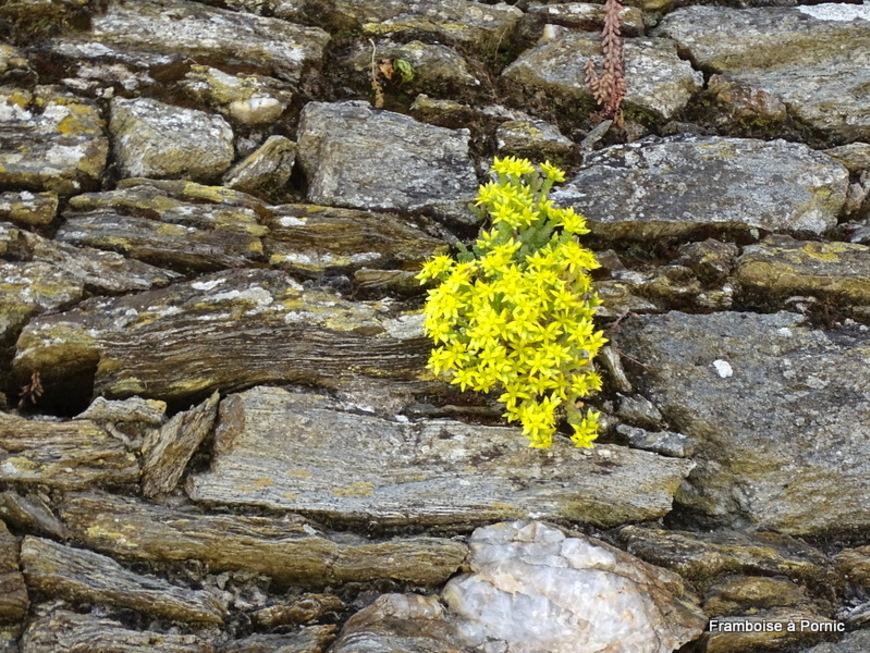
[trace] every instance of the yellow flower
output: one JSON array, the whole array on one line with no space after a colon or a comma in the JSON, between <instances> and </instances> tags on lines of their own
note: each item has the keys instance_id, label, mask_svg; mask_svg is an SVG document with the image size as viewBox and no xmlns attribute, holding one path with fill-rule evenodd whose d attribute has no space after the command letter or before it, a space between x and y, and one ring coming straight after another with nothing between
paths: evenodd
<instances>
[{"instance_id":1,"label":"yellow flower","mask_svg":"<svg viewBox=\"0 0 870 653\"><path fill-rule=\"evenodd\" d=\"M530 174L535 172L534 166L527 160L511 156L501 158L495 158L493 163L492 170L500 175L512 176L518 178L526 174Z\"/></svg>"},{"instance_id":2,"label":"yellow flower","mask_svg":"<svg viewBox=\"0 0 870 653\"><path fill-rule=\"evenodd\" d=\"M415 277L423 283L431 279L437 279L442 277L445 273L449 271L452 266L455 262L450 256L442 255L433 258L426 262L420 272Z\"/></svg>"},{"instance_id":3,"label":"yellow flower","mask_svg":"<svg viewBox=\"0 0 870 653\"><path fill-rule=\"evenodd\" d=\"M558 182L560 183L565 181L565 171L562 170L548 161L546 161L539 166L546 177L554 182Z\"/></svg>"}]
</instances>

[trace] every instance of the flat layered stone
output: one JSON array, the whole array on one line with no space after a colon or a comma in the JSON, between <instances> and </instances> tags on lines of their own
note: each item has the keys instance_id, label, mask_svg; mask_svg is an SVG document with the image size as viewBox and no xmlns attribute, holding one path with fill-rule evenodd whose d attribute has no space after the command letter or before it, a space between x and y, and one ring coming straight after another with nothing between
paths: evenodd
<instances>
[{"instance_id":1,"label":"flat layered stone","mask_svg":"<svg viewBox=\"0 0 870 653\"><path fill-rule=\"evenodd\" d=\"M129 259L117 253L86 247L79 247L44 238L33 233L0 225L0 251L6 239L13 258L33 260L40 264L50 264L64 280L64 287L80 286L81 290L72 294L119 294L124 292L145 290L165 286L182 277L179 274L138 261Z\"/></svg>"},{"instance_id":2,"label":"flat layered stone","mask_svg":"<svg viewBox=\"0 0 870 653\"><path fill-rule=\"evenodd\" d=\"M355 26L370 35L402 37L419 34L459 43L483 52L509 37L523 15L518 8L502 2L490 5L484 5L468 0L446 0L438 3L424 2L406 2L402 0L383 0L372 3L360 3L353 0L334 0L327 14L329 22Z\"/></svg>"},{"instance_id":3,"label":"flat layered stone","mask_svg":"<svg viewBox=\"0 0 870 653\"><path fill-rule=\"evenodd\" d=\"M117 0L111 0L104 11L95 12L91 17L89 30L73 34L67 33L51 42L50 47L54 52L77 60L98 59L115 59L144 67L204 59L219 59L226 65L245 65L295 84L299 82L306 68L319 65L329 35L321 29L298 25L282 20L254 15L250 13L229 11L186 0L138 0L133 4Z\"/></svg>"},{"instance_id":4,"label":"flat layered stone","mask_svg":"<svg viewBox=\"0 0 870 653\"><path fill-rule=\"evenodd\" d=\"M653 33L673 39L698 67L721 73L756 92L766 93L782 101L790 114L813 126L851 141L866 140L870 134L870 87L868 83L866 62L870 57L870 6L829 4L801 7L776 7L740 8L697 6L679 8L665 17Z\"/></svg>"},{"instance_id":5,"label":"flat layered stone","mask_svg":"<svg viewBox=\"0 0 870 653\"><path fill-rule=\"evenodd\" d=\"M392 213L336 208L313 205L280 205L263 221L270 233L263 240L270 264L310 273L332 270L358 269L364 266L409 268L416 269L437 250L445 248L444 241L430 235L410 221Z\"/></svg>"},{"instance_id":6,"label":"flat layered stone","mask_svg":"<svg viewBox=\"0 0 870 653\"><path fill-rule=\"evenodd\" d=\"M529 448L519 428L476 426L450 420L431 420L409 423L346 411L323 395L293 393L277 388L261 387L223 399L211 470L190 477L187 493L196 501L228 505L257 505L279 510L305 511L338 522L366 522L373 519L386 525L463 527L503 518L536 515L550 519L568 519L604 526L660 518L670 510L673 493L691 468L691 462L603 444L590 455L564 442L545 452ZM273 452L264 460L263 451Z\"/></svg>"},{"instance_id":7,"label":"flat layered stone","mask_svg":"<svg viewBox=\"0 0 870 653\"><path fill-rule=\"evenodd\" d=\"M0 623L19 623L25 619L28 613L29 605L28 592L20 569L19 540L10 533L4 522L0 522Z\"/></svg>"},{"instance_id":8,"label":"flat layered stone","mask_svg":"<svg viewBox=\"0 0 870 653\"><path fill-rule=\"evenodd\" d=\"M215 647L209 642L195 635L159 632L151 630L132 630L114 619L60 610L56 610L50 614L34 618L29 624L21 639L21 653L56 653L60 651L110 651L116 653L216 653Z\"/></svg>"},{"instance_id":9,"label":"flat layered stone","mask_svg":"<svg viewBox=\"0 0 870 653\"><path fill-rule=\"evenodd\" d=\"M254 634L244 638L236 640L220 648L221 653L319 653L327 649L335 637L336 625L315 625L301 628L292 632L280 634Z\"/></svg>"},{"instance_id":10,"label":"flat layered stone","mask_svg":"<svg viewBox=\"0 0 870 653\"><path fill-rule=\"evenodd\" d=\"M54 193L32 193L28 191L13 193L0 193L0 220L8 220L26 226L33 226L50 224L56 215L58 204L58 196Z\"/></svg>"},{"instance_id":11,"label":"flat layered stone","mask_svg":"<svg viewBox=\"0 0 870 653\"><path fill-rule=\"evenodd\" d=\"M217 409L220 399L218 393L213 393L209 399L192 409L178 413L159 429L153 430L145 440L142 449L142 492L145 497L152 497L162 493L172 492L176 487L192 455L211 431L217 416Z\"/></svg>"},{"instance_id":12,"label":"flat layered stone","mask_svg":"<svg viewBox=\"0 0 870 653\"><path fill-rule=\"evenodd\" d=\"M312 590L337 583L370 581L387 578L428 586L443 584L462 563L467 553L466 545L451 539L423 536L376 540L350 534L324 532L297 515L286 514L282 517L260 517L241 514L207 514L150 504L131 498L102 494L68 494L60 508L60 514L80 544L122 560L162 564L174 561L201 560L212 571L240 570L263 574L282 584L303 584Z\"/></svg>"},{"instance_id":13,"label":"flat layered stone","mask_svg":"<svg viewBox=\"0 0 870 653\"><path fill-rule=\"evenodd\" d=\"M794 535L822 534L870 526L870 487L865 481L870 473L870 381L865 371L870 357L870 332L858 327L824 331L806 325L803 316L784 312L772 314L721 312L708 315L690 315L674 311L664 315L644 316L624 322L620 327L617 343L626 358L643 362L631 383L657 406L673 428L697 442L693 459L697 464L675 497L685 513L708 527L738 527L775 530Z\"/></svg>"},{"instance_id":14,"label":"flat layered stone","mask_svg":"<svg viewBox=\"0 0 870 653\"><path fill-rule=\"evenodd\" d=\"M182 588L154 576L142 576L126 569L109 557L94 552L57 543L51 540L26 536L21 545L21 564L28 587L45 596L61 598L74 603L95 603L120 608L125 608L175 621L205 624L223 624L225 609L216 597L205 592Z\"/></svg>"},{"instance_id":15,"label":"flat layered stone","mask_svg":"<svg viewBox=\"0 0 870 653\"><path fill-rule=\"evenodd\" d=\"M0 413L0 480L23 485L40 484L65 490L106 485L124 485L138 482L139 468L135 455L126 449L124 444L89 419L64 422L31 420Z\"/></svg>"},{"instance_id":16,"label":"flat layered stone","mask_svg":"<svg viewBox=\"0 0 870 653\"><path fill-rule=\"evenodd\" d=\"M229 168L234 157L233 134L232 128L220 115L174 106L148 98L117 98L112 101L109 128L113 138L113 152L125 177L175 178L180 177L203 181L217 178Z\"/></svg>"},{"instance_id":17,"label":"flat layered stone","mask_svg":"<svg viewBox=\"0 0 870 653\"><path fill-rule=\"evenodd\" d=\"M763 300L775 303L793 295L818 297L822 301L847 308L851 306L870 306L870 247L853 243L833 242L801 241L785 236L771 236L757 244L745 247L737 262L737 280L753 303Z\"/></svg>"},{"instance_id":18,"label":"flat layered stone","mask_svg":"<svg viewBox=\"0 0 870 653\"><path fill-rule=\"evenodd\" d=\"M8 262L0 262L0 344L14 342L25 323L33 316L48 310L66 308L80 301L84 295L83 285L67 276L64 271L48 263L34 262L28 263Z\"/></svg>"},{"instance_id":19,"label":"flat layered stone","mask_svg":"<svg viewBox=\"0 0 870 653\"><path fill-rule=\"evenodd\" d=\"M0 183L6 188L17 188L30 191L46 191L63 195L68 195L98 186L108 158L109 144L100 110L94 102L70 95L61 94L48 87L39 87L33 92L12 87L5 87L0 90Z\"/></svg>"},{"instance_id":20,"label":"flat layered stone","mask_svg":"<svg viewBox=\"0 0 870 653\"><path fill-rule=\"evenodd\" d=\"M476 174L468 151L469 130L452 130L418 122L405 115L373 109L366 101L352 101L340 103L309 102L302 111L297 136L297 159L308 180L308 199L311 203L356 208L414 210L436 207L440 204L461 205L472 199L478 188Z\"/></svg>"},{"instance_id":21,"label":"flat layered stone","mask_svg":"<svg viewBox=\"0 0 870 653\"><path fill-rule=\"evenodd\" d=\"M794 579L804 584L816 585L831 585L837 581L826 556L818 549L797 538L783 534L767 532L751 533L732 530L722 530L710 532L694 532L678 530L667 530L630 525L620 528L616 534L617 539L628 552L652 564L669 569L702 586L723 577L727 578L737 574L760 574L766 576L780 576Z\"/></svg>"},{"instance_id":22,"label":"flat layered stone","mask_svg":"<svg viewBox=\"0 0 870 653\"><path fill-rule=\"evenodd\" d=\"M47 385L77 374L95 373L95 393L117 398L135 395L165 399L198 397L218 389L230 390L265 383L296 382L334 387L357 375L410 380L422 376L431 344L423 337L421 316L392 315L387 305L377 302L350 302L331 292L305 289L285 273L277 270L234 270L203 277L166 288L123 297L89 299L70 311L32 318L19 337L12 371L25 382L33 369L39 369Z\"/></svg>"},{"instance_id":23,"label":"flat layered stone","mask_svg":"<svg viewBox=\"0 0 870 653\"><path fill-rule=\"evenodd\" d=\"M259 223L259 213L266 209L256 200L231 191L223 191L189 182L161 183L144 180L129 180L124 186L112 191L79 195L71 200L69 209L64 212L64 223L57 232L56 241L73 245L119 251L132 258L157 265L182 270L211 271L222 268L245 266L264 259L263 247L260 238L269 231Z\"/></svg>"},{"instance_id":24,"label":"flat layered stone","mask_svg":"<svg viewBox=\"0 0 870 653\"><path fill-rule=\"evenodd\" d=\"M586 81L585 65L588 60L596 61L600 67L601 53L600 36L560 29L552 39L544 39L532 49L522 54L503 71L501 79L508 88L518 90L513 95L513 102L520 107L529 103L529 96L544 99L546 108L552 109L553 103L565 110L575 110L578 102L592 110L594 99ZM690 101L690 97L703 87L703 76L678 57L675 43L667 39L635 38L627 41L624 46L626 89L624 109L639 111L658 120L669 120Z\"/></svg>"},{"instance_id":25,"label":"flat layered stone","mask_svg":"<svg viewBox=\"0 0 870 653\"><path fill-rule=\"evenodd\" d=\"M777 232L806 232L821 234L835 226L849 187L849 172L844 166L802 144L778 140L769 142L753 139L678 136L664 139L653 138L603 149L589 155L575 177L552 193L551 197L561 206L571 206L591 220L593 233L606 237L647 240L671 236L687 236L700 233L746 231L754 228Z\"/></svg>"},{"instance_id":26,"label":"flat layered stone","mask_svg":"<svg viewBox=\"0 0 870 653\"><path fill-rule=\"evenodd\" d=\"M260 147L230 169L223 178L224 184L231 188L265 198L279 197L285 192L295 162L296 144L283 136L271 136Z\"/></svg>"}]
</instances>

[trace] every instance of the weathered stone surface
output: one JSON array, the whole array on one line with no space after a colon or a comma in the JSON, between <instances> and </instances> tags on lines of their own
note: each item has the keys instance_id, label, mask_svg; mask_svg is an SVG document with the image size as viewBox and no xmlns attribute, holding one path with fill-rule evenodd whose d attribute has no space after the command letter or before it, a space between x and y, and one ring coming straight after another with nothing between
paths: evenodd
<instances>
[{"instance_id":1,"label":"weathered stone surface","mask_svg":"<svg viewBox=\"0 0 870 653\"><path fill-rule=\"evenodd\" d=\"M444 587L443 596L450 609L458 615L456 627L462 641L475 650L489 642L497 642L495 650L519 653L572 653L578 651L628 650L649 653L669 653L701 635L707 620L676 574L647 564L602 542L579 535L569 537L559 529L539 522L512 522L477 529L469 540L471 573L454 578Z\"/></svg>"},{"instance_id":2,"label":"weathered stone surface","mask_svg":"<svg viewBox=\"0 0 870 653\"><path fill-rule=\"evenodd\" d=\"M559 132L558 128L543 121L536 120L532 121L506 121L499 126L496 131L497 146L501 155L511 155L534 160L549 160L557 162L569 156L575 149L575 144Z\"/></svg>"},{"instance_id":3,"label":"weathered stone surface","mask_svg":"<svg viewBox=\"0 0 870 653\"><path fill-rule=\"evenodd\" d=\"M271 264L307 272L315 272L333 269L351 269L363 266L396 266L417 268L437 250L445 247L444 242L429 235L406 220L402 220L394 214L306 205L282 205L275 208L274 212L263 220L270 232L263 242ZM419 289L419 281L415 280L416 288Z\"/></svg>"},{"instance_id":4,"label":"weathered stone surface","mask_svg":"<svg viewBox=\"0 0 870 653\"><path fill-rule=\"evenodd\" d=\"M870 589L870 545L861 547L849 548L845 549L837 555L836 560L838 569L847 582L854 585Z\"/></svg>"},{"instance_id":5,"label":"weathered stone surface","mask_svg":"<svg viewBox=\"0 0 870 653\"><path fill-rule=\"evenodd\" d=\"M711 532L670 531L634 526L626 526L618 530L617 536L628 552L652 564L668 568L701 585L708 584L725 574L736 573L780 576L815 585L834 585L836 579L827 558L821 551L794 537L771 532L749 533L728 530Z\"/></svg>"},{"instance_id":6,"label":"weathered stone surface","mask_svg":"<svg viewBox=\"0 0 870 653\"><path fill-rule=\"evenodd\" d=\"M21 544L21 565L28 587L46 596L62 598L72 602L94 603L130 609L175 621L218 624L223 622L225 609L216 598L204 592L180 588L156 577L142 576L126 569L109 557L90 551L59 544L50 540L26 536Z\"/></svg>"},{"instance_id":7,"label":"weathered stone surface","mask_svg":"<svg viewBox=\"0 0 870 653\"><path fill-rule=\"evenodd\" d=\"M799 650L816 643L826 637L825 633L838 633L840 624L815 611L805 608L793 608L788 607L754 612L753 614L717 619L720 631L711 633L706 639L706 653L743 653L747 651L768 651ZM750 631L743 630L737 623L752 625ZM775 630L774 624L780 624L779 630ZM766 630L763 624L772 624Z\"/></svg>"},{"instance_id":8,"label":"weathered stone surface","mask_svg":"<svg viewBox=\"0 0 870 653\"><path fill-rule=\"evenodd\" d=\"M258 212L266 209L256 200L231 191L185 182L162 183L138 179L129 181L114 191L79 195L71 200L69 210L64 213L65 221L55 237L58 241L75 245L120 251L136 259L182 270L213 270L225 267L241 266L265 259L260 238L268 232L259 222Z\"/></svg>"},{"instance_id":9,"label":"weathered stone surface","mask_svg":"<svg viewBox=\"0 0 870 653\"><path fill-rule=\"evenodd\" d=\"M651 432L642 428L634 427L624 424L619 424L616 429L617 433L626 439L630 447L651 451L663 455L684 458L691 457L695 450L695 443L683 434L670 431Z\"/></svg>"},{"instance_id":10,"label":"weathered stone surface","mask_svg":"<svg viewBox=\"0 0 870 653\"><path fill-rule=\"evenodd\" d=\"M870 473L866 462L870 456L870 394L866 366L870 350L870 335L864 330L822 332L802 325L802 317L787 312L770 315L725 312L707 315L670 314L645 317L622 324L618 341L625 355L644 363L636 383L659 407L673 428L697 441L696 467L677 494L677 501L703 521L712 525L774 529L791 534L819 534L846 527L860 529L870 524L870 488L865 481ZM724 361L733 372L729 376L718 369Z\"/></svg>"},{"instance_id":11,"label":"weathered stone surface","mask_svg":"<svg viewBox=\"0 0 870 653\"><path fill-rule=\"evenodd\" d=\"M58 205L58 196L54 193L32 193L28 191L13 193L0 193L0 220L9 220L16 223L33 226L49 224L55 217Z\"/></svg>"},{"instance_id":12,"label":"weathered stone surface","mask_svg":"<svg viewBox=\"0 0 870 653\"><path fill-rule=\"evenodd\" d=\"M860 630L846 634L843 639L836 643L828 642L821 643L805 651L805 653L864 653L870 649L870 630Z\"/></svg>"},{"instance_id":13,"label":"weathered stone surface","mask_svg":"<svg viewBox=\"0 0 870 653\"><path fill-rule=\"evenodd\" d=\"M288 599L286 603L278 603L259 609L251 614L252 621L265 629L273 629L279 626L298 625L316 621L322 619L326 614L342 612L346 607L343 601L336 596L331 594L305 593L299 596Z\"/></svg>"},{"instance_id":14,"label":"weathered stone surface","mask_svg":"<svg viewBox=\"0 0 870 653\"><path fill-rule=\"evenodd\" d=\"M109 143L104 130L105 124L95 103L75 96L62 94L49 87L39 87L33 92L4 86L0 91L0 185L32 191L46 191L66 195L96 186L105 168L109 149Z\"/></svg>"},{"instance_id":15,"label":"weathered stone surface","mask_svg":"<svg viewBox=\"0 0 870 653\"><path fill-rule=\"evenodd\" d=\"M218 59L225 65L243 65L297 84L305 69L319 64L329 36L318 28L305 27L277 19L224 10L185 0L138 0L133 4L117 0L111 0L105 12L97 12L91 17L91 30L74 35L67 33L53 41L51 48L59 54L78 59L114 59L133 62L139 66L161 65L188 60Z\"/></svg>"},{"instance_id":16,"label":"weathered stone surface","mask_svg":"<svg viewBox=\"0 0 870 653\"><path fill-rule=\"evenodd\" d=\"M543 30L545 25L553 26L557 25L588 32L599 32L603 29L605 14L604 5L581 2L562 2L545 4L529 4L523 21L536 25L539 30ZM619 12L620 30L623 36L633 36L642 35L645 29L642 11L636 2L634 6L621 7Z\"/></svg>"},{"instance_id":17,"label":"weathered stone surface","mask_svg":"<svg viewBox=\"0 0 870 653\"><path fill-rule=\"evenodd\" d=\"M10 263L0 262L0 343L7 344L14 340L29 318L44 311L69 307L83 298L83 288L81 283L69 278L63 271L50 264L37 262L27 263Z\"/></svg>"},{"instance_id":18,"label":"weathered stone surface","mask_svg":"<svg viewBox=\"0 0 870 653\"><path fill-rule=\"evenodd\" d=\"M282 510L306 511L335 521L356 522L376 519L380 524L466 526L497 519L536 516L605 525L659 518L670 510L672 494L692 466L690 462L614 446L600 446L590 455L565 443L545 452L529 448L518 428L475 426L449 420L432 420L414 424L342 411L337 403L322 395L296 394L277 388L261 387L223 399L215 443L215 455L210 471L190 477L189 493L193 500L221 504L260 505ZM261 452L273 452L266 460Z\"/></svg>"},{"instance_id":19,"label":"weathered stone surface","mask_svg":"<svg viewBox=\"0 0 870 653\"><path fill-rule=\"evenodd\" d=\"M193 97L214 107L223 115L246 125L259 125L273 122L286 110L293 98L293 93L287 84L273 78L259 75L230 74L209 66L193 65L180 84Z\"/></svg>"},{"instance_id":20,"label":"weathered stone surface","mask_svg":"<svg viewBox=\"0 0 870 653\"><path fill-rule=\"evenodd\" d=\"M573 207L593 221L593 233L615 238L645 240L711 230L743 230L757 228L773 231L822 233L836 225L838 215L846 199L848 172L841 164L799 143L711 137L677 137L664 139L653 139L607 148L588 156L578 174L564 186L554 191L551 196L559 205Z\"/></svg>"},{"instance_id":21,"label":"weathered stone surface","mask_svg":"<svg viewBox=\"0 0 870 653\"><path fill-rule=\"evenodd\" d=\"M355 101L342 103L309 102L301 113L297 139L297 158L308 179L308 200L314 203L358 208L415 210L443 203L453 204L470 200L477 190L477 180L468 152L469 131L448 129L420 123L404 115L372 109L368 102Z\"/></svg>"},{"instance_id":22,"label":"weathered stone surface","mask_svg":"<svg viewBox=\"0 0 870 653\"><path fill-rule=\"evenodd\" d=\"M704 611L708 616L717 617L741 614L748 610L756 610L782 606L794 606L810 603L808 596L801 586L785 578L772 578L757 576L744 576L746 577L731 578L718 583L711 587L704 599Z\"/></svg>"},{"instance_id":23,"label":"weathered stone surface","mask_svg":"<svg viewBox=\"0 0 870 653\"><path fill-rule=\"evenodd\" d=\"M224 183L227 187L268 199L281 196L290 178L295 160L296 144L283 136L272 136L255 151L228 171L224 177Z\"/></svg>"},{"instance_id":24,"label":"weathered stone surface","mask_svg":"<svg viewBox=\"0 0 870 653\"><path fill-rule=\"evenodd\" d=\"M109 128L113 137L113 151L126 177L176 178L181 177L202 181L217 178L228 169L234 157L233 130L221 116L170 105L148 98L123 99L117 98L112 101Z\"/></svg>"},{"instance_id":25,"label":"weathered stone surface","mask_svg":"<svg viewBox=\"0 0 870 653\"><path fill-rule=\"evenodd\" d=\"M413 78L407 81L400 81L400 73L395 73L395 87L405 94L428 93L438 97L447 97L455 99L471 96L481 88L480 73L475 73L467 61L453 48L440 44L431 44L416 40L406 43L400 43L390 40L377 40L375 44L377 59L385 58L392 60L401 59L410 63L413 71ZM370 91L372 46L366 42L348 56L345 65L355 72L355 77ZM385 93L389 94L394 86L385 84Z\"/></svg>"},{"instance_id":26,"label":"weathered stone surface","mask_svg":"<svg viewBox=\"0 0 870 653\"><path fill-rule=\"evenodd\" d=\"M191 457L211 430L214 424L220 399L219 395L216 391L209 399L193 409L176 414L172 419L158 430L153 431L150 437L145 441L142 451L142 491L144 496L152 497L162 493L172 492L177 485Z\"/></svg>"},{"instance_id":27,"label":"weathered stone surface","mask_svg":"<svg viewBox=\"0 0 870 653\"><path fill-rule=\"evenodd\" d=\"M437 597L414 594L385 594L352 616L346 623L331 651L335 653L374 653L384 651L413 651L421 653L464 653L469 650L463 646L445 617L444 610Z\"/></svg>"},{"instance_id":28,"label":"weathered stone surface","mask_svg":"<svg viewBox=\"0 0 870 653\"><path fill-rule=\"evenodd\" d=\"M15 491L5 491L0 494L0 515L5 523L11 524L20 531L25 531L31 534L39 534L65 541L70 538L71 534L64 524L53 512L47 502L43 493L38 491L30 491L23 495ZM19 547L16 543L16 554Z\"/></svg>"},{"instance_id":29,"label":"weathered stone surface","mask_svg":"<svg viewBox=\"0 0 870 653\"><path fill-rule=\"evenodd\" d=\"M13 259L32 259L39 262L51 264L65 280L65 284L78 284L86 293L101 294L116 294L165 286L180 278L179 274L138 261L128 259L119 254L86 247L77 247L44 238L36 234L16 229L6 229L0 224L0 250L4 249L2 242L8 236L11 250L10 254Z\"/></svg>"},{"instance_id":30,"label":"weathered stone surface","mask_svg":"<svg viewBox=\"0 0 870 653\"><path fill-rule=\"evenodd\" d=\"M771 7L745 9L697 6L681 8L666 16L654 33L674 39L697 66L717 72L727 72L732 79L781 99L793 115L820 129L824 129L850 141L866 139L870 133L870 114L866 109L870 101L866 62L870 56L870 8L864 5L831 4L818 6L789 8Z\"/></svg>"},{"instance_id":31,"label":"weathered stone surface","mask_svg":"<svg viewBox=\"0 0 870 653\"><path fill-rule=\"evenodd\" d=\"M824 153L846 166L853 173L867 170L870 171L870 143L858 142L824 150Z\"/></svg>"},{"instance_id":32,"label":"weathered stone surface","mask_svg":"<svg viewBox=\"0 0 870 653\"><path fill-rule=\"evenodd\" d=\"M552 39L544 39L537 46L523 54L502 72L502 81L520 92L513 97L513 103L521 106L528 101L528 96L543 96L548 103L556 103L559 107L575 109L578 102L592 109L594 101L585 79L586 60L601 61L600 36L561 29ZM703 86L703 77L686 62L679 59L674 42L665 39L638 38L628 40L624 45L626 89L624 105L626 110L636 110L660 120L670 119L687 104L692 95Z\"/></svg>"},{"instance_id":33,"label":"weathered stone surface","mask_svg":"<svg viewBox=\"0 0 870 653\"><path fill-rule=\"evenodd\" d=\"M403 0L385 0L373 3L360 3L353 0L335 0L329 4L328 20L333 24L351 25L369 35L388 35L397 37L420 34L456 42L486 53L487 48L496 49L502 40L507 39L523 15L518 8L502 2L490 6L467 0L446 0L437 3L425 2L407 2Z\"/></svg>"},{"instance_id":34,"label":"weathered stone surface","mask_svg":"<svg viewBox=\"0 0 870 653\"><path fill-rule=\"evenodd\" d=\"M331 534L320 531L299 516L287 514L283 517L256 517L237 514L209 515L152 505L134 499L104 494L76 494L67 496L59 512L81 544L124 560L164 563L169 561L200 560L213 571L242 570L264 574L281 584L302 583L313 589L336 583L390 578L426 586L442 584L455 572L465 558L467 546L454 540L432 537L407 537L388 540L371 540L348 533Z\"/></svg>"},{"instance_id":35,"label":"weathered stone surface","mask_svg":"<svg viewBox=\"0 0 870 653\"><path fill-rule=\"evenodd\" d=\"M220 653L324 653L335 636L336 625L321 625L305 627L291 633L281 634L255 634L232 642L220 648Z\"/></svg>"},{"instance_id":36,"label":"weathered stone surface","mask_svg":"<svg viewBox=\"0 0 870 653\"><path fill-rule=\"evenodd\" d=\"M40 369L46 382L96 368L95 393L113 397L187 398L221 389L230 390L262 383L297 382L334 386L357 374L389 378L413 379L423 374L430 346L423 336L420 316L393 316L381 302L349 302L332 293L304 288L280 270L234 270L203 277L167 288L118 298L87 300L71 311L31 319L19 338L12 370L25 380L33 369Z\"/></svg>"},{"instance_id":37,"label":"weathered stone surface","mask_svg":"<svg viewBox=\"0 0 870 653\"><path fill-rule=\"evenodd\" d=\"M63 422L29 420L0 413L0 481L24 484L41 484L66 490L78 488L136 483L139 476L139 467L134 454L127 451L122 443L96 424L87 420Z\"/></svg>"},{"instance_id":38,"label":"weathered stone surface","mask_svg":"<svg viewBox=\"0 0 870 653\"><path fill-rule=\"evenodd\" d=\"M13 623L20 622L27 616L29 605L28 592L20 568L19 541L9 533L5 523L0 522L0 623Z\"/></svg>"},{"instance_id":39,"label":"weathered stone surface","mask_svg":"<svg viewBox=\"0 0 870 653\"><path fill-rule=\"evenodd\" d=\"M148 630L130 630L114 619L75 613L64 610L57 610L50 614L37 617L31 621L21 640L21 653L55 653L62 651L77 653L88 651L109 651L115 653L216 653L212 644L194 635L157 632Z\"/></svg>"},{"instance_id":40,"label":"weathered stone surface","mask_svg":"<svg viewBox=\"0 0 870 653\"><path fill-rule=\"evenodd\" d=\"M737 280L747 298L754 306L767 301L775 306L784 299L793 295L814 296L828 303L847 308L854 305L870 307L870 247L853 243L833 242L799 241L786 236L772 235L758 244L745 247L743 253L737 261Z\"/></svg>"}]
</instances>

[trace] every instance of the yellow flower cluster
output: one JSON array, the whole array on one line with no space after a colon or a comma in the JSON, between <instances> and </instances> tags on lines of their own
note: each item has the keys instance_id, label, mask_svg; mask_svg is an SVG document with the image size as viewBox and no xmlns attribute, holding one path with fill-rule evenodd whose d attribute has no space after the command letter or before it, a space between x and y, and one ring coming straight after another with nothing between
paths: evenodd
<instances>
[{"instance_id":1,"label":"yellow flower cluster","mask_svg":"<svg viewBox=\"0 0 870 653\"><path fill-rule=\"evenodd\" d=\"M588 272L599 266L592 252L579 245L575 236L588 233L584 218L572 209L556 208L547 196L554 183L564 181L565 172L546 162L539 169L526 160L508 157L494 160L495 180L480 187L476 207L491 219L490 229L481 231L471 251L464 248L457 260L445 255L430 258L417 277L422 283L439 282L429 291L425 312L425 331L436 342L427 367L437 375L448 375L453 384L483 392L500 389L508 420L520 422L533 447L550 447L558 419L565 415L574 432L572 439L577 446L590 447L598 432L598 413L592 410L581 413L578 406L580 398L601 389L601 380L591 362L606 339L592 324L600 300L592 288Z\"/></svg>"}]
</instances>

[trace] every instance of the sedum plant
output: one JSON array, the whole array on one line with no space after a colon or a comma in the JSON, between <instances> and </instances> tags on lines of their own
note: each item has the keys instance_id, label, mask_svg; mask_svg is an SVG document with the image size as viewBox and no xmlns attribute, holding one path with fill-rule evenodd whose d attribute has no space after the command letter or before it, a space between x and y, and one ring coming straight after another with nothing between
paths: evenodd
<instances>
[{"instance_id":1,"label":"sedum plant","mask_svg":"<svg viewBox=\"0 0 870 653\"><path fill-rule=\"evenodd\" d=\"M527 160L510 157L493 160L494 179L480 187L475 206L488 221L470 250L461 245L457 260L445 254L428 260L417 277L423 283L438 282L429 292L424 312L426 333L435 343L427 366L434 374L447 376L454 385L482 392L501 390L498 400L505 405L507 420L520 423L532 447L549 448L559 419L565 416L573 429L572 441L579 447L590 447L597 435L599 412L582 409L581 398L601 389L601 379L593 367L593 359L606 340L592 322L600 301L592 286L589 271L600 267L592 252L579 244L576 236L588 233L584 218L572 209L556 208L547 195L555 182L564 182L565 172L547 162L537 168Z\"/></svg>"}]
</instances>

